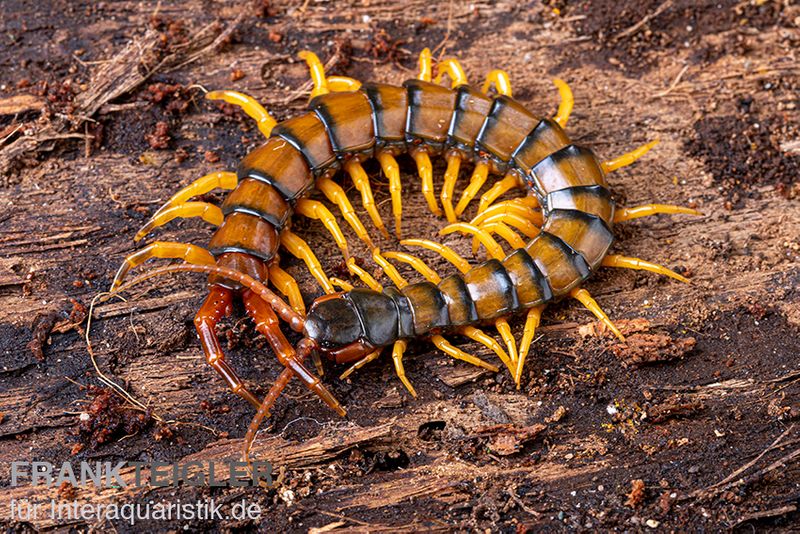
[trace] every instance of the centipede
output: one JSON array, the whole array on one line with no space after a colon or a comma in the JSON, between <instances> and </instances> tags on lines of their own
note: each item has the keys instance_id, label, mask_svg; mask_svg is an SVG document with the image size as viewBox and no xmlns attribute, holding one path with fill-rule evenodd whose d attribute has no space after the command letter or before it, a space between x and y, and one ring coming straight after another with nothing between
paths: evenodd
<instances>
[{"instance_id":1,"label":"centipede","mask_svg":"<svg viewBox=\"0 0 800 534\"><path fill-rule=\"evenodd\" d=\"M245 438L245 458L260 425L292 378L296 378L342 417L346 410L322 382L321 357L349 366L342 379L389 350L397 377L413 397L417 394L404 370L403 357L410 341L424 338L449 357L499 373L499 367L455 346L446 336L461 335L487 347L510 373L519 390L524 366L545 306L566 297L579 301L624 342L623 335L583 285L601 267L646 270L688 283L688 279L664 266L637 258L609 253L615 224L654 214L701 214L693 208L667 204L617 206L607 182L608 174L639 159L657 144L655 140L618 157L602 160L589 148L571 142L565 128L575 103L569 85L558 78L553 81L560 98L555 117L539 117L513 98L510 76L499 68L488 73L481 88L471 86L459 61L452 57L435 63L428 48L420 53L418 76L398 85L360 82L350 77L327 75L317 55L306 50L299 55L309 68L313 86L306 112L279 123L255 98L231 90L209 91L206 98L233 104L254 120L266 140L242 159L236 172L216 172L203 176L174 194L135 235L136 242L173 219L198 217L217 227L205 248L189 243L154 241L126 257L113 280L112 291L120 291L140 281L171 272L190 271L208 274L208 293L193 321L207 362L234 393L257 408ZM264 336L284 369L262 401L255 396L226 359L215 328L232 309L233 299L240 298L258 333ZM464 234L473 240L473 252L483 245L489 258L475 265L440 241L402 236L403 184L397 156L408 155L416 165L421 192L431 213L448 221L439 235ZM390 236L376 204L364 162L374 157L388 181L395 233L404 250L380 251L336 177L348 176L375 228L385 236ZM349 272L367 287L354 287L350 282L328 276L309 244L292 229L292 218L297 215L320 221L344 255ZM385 287L355 261L338 221L324 202L310 199L310 192L317 189L341 215L393 285ZM297 281L279 265L281 250L303 261L324 292L307 310ZM456 268L454 274L440 275L412 250L422 248L439 255ZM139 276L123 285L130 270L152 258L184 260ZM443 157L447 164L438 199L435 190L432 157ZM221 206L192 199L218 189L229 191ZM472 165L472 173L457 203L454 193L464 163ZM520 342L516 341L508 320L525 315ZM483 189L475 218L460 220L469 205ZM293 346L281 329L281 320L303 338ZM394 264L405 264L422 278L408 282ZM483 330L495 328L502 342ZM309 356L316 365L316 373L307 366ZM504 200L517 190L521 195Z\"/></svg>"}]
</instances>

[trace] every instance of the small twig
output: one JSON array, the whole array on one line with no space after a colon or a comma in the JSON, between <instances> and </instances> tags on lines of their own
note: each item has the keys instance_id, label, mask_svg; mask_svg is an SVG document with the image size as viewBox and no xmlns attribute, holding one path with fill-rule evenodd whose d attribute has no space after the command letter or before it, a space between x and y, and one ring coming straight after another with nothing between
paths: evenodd
<instances>
[{"instance_id":1,"label":"small twig","mask_svg":"<svg viewBox=\"0 0 800 534\"><path fill-rule=\"evenodd\" d=\"M689 66L687 63L681 70L667 89L658 93L654 94L651 98L655 99L663 97L667 95L673 91L689 68Z\"/></svg>"},{"instance_id":2,"label":"small twig","mask_svg":"<svg viewBox=\"0 0 800 534\"><path fill-rule=\"evenodd\" d=\"M614 42L632 35L636 33L646 24L651 20L657 17L671 6L672 0L666 0L656 8L656 10L648 14L638 22L632 26L612 37L611 41Z\"/></svg>"}]
</instances>

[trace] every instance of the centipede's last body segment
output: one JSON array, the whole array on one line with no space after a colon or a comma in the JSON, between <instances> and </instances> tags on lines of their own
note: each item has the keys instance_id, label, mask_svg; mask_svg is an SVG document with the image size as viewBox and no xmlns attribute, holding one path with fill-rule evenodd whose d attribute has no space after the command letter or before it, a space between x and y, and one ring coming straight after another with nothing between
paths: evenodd
<instances>
[{"instance_id":1,"label":"centipede's last body segment","mask_svg":"<svg viewBox=\"0 0 800 534\"><path fill-rule=\"evenodd\" d=\"M490 348L510 371L519 387L523 366L544 306L567 295L580 301L621 338L619 332L581 284L601 266L644 269L687 281L669 269L640 259L608 254L614 223L657 213L698 213L690 208L658 204L616 209L605 175L638 159L656 143L650 143L610 161L601 160L590 149L573 144L564 129L572 107L572 95L566 83L555 79L562 100L555 118L536 117L512 97L509 79L503 71L491 71L482 89L472 88L456 59L441 61L435 82L428 50L420 56L420 76L396 86L325 75L319 60L309 52L301 54L310 67L314 85L308 112L278 124L257 101L240 93L216 90L207 96L238 105L255 120L268 140L242 160L237 173L219 172L201 178L172 197L137 234L137 240L173 218L199 216L217 226L207 249L183 243L154 242L126 258L113 283L116 289L130 269L152 257L179 258L187 262L159 272L190 270L210 273L209 294L194 320L208 362L238 395L260 408L247 440L292 376L296 376L342 415L344 409L302 361L308 356L323 354L339 363L355 362L349 372L378 357L382 349L391 347L395 370L410 392L416 394L402 367L403 352L409 339L426 337L449 356L497 371L496 367L455 347L444 336L450 333L462 334ZM486 248L491 259L474 266L443 243L422 239L401 240L405 247L422 247L439 253L459 271L443 277L410 253L378 251L342 187L333 178L338 174L349 174L375 227L388 236L361 162L375 157L389 181L396 236L401 234L403 184L395 157L405 153L415 159L428 207L451 222L441 233L464 232ZM230 310L235 295L241 295L247 311L286 368L263 402L254 397L225 359L214 327ZM350 271L368 287L354 288L348 282L329 278L308 244L289 228L294 214L321 220L347 259ZM372 249L372 257L395 286L384 288L352 260L344 234L326 204L306 198L314 187L336 206L358 237ZM295 280L278 265L278 252L281 247L304 261L325 292L307 311ZM482 194L477 216L469 222L457 221L491 175L503 176ZM431 160L436 155L448 161L439 201L435 195ZM455 207L453 193L463 161L474 165L472 176ZM221 207L189 199L217 188L231 190ZM506 318L525 312L527 316L522 341L517 345ZM410 264L426 280L408 283L388 260ZM305 336L295 349L280 329L278 315ZM503 344L479 329L486 324L496 326ZM521 197L494 202L514 189L525 192ZM265 287L270 282L287 297L289 305ZM508 254L493 236L500 236L513 249ZM439 83L444 73L452 80L449 88Z\"/></svg>"}]
</instances>

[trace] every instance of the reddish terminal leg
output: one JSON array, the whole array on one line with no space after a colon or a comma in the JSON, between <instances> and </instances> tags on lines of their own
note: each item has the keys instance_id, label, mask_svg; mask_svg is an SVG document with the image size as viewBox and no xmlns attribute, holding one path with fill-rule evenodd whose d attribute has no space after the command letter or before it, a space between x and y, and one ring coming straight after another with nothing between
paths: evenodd
<instances>
[{"instance_id":1,"label":"reddish terminal leg","mask_svg":"<svg viewBox=\"0 0 800 534\"><path fill-rule=\"evenodd\" d=\"M255 321L256 330L267 338L281 364L288 368L312 391L341 416L345 416L346 412L338 401L324 386L319 379L302 364L295 351L280 329L280 324L277 316L270 306L256 294L247 289L242 296L247 314ZM300 343L305 347L308 343L314 343L309 340L304 340Z\"/></svg>"},{"instance_id":2,"label":"reddish terminal leg","mask_svg":"<svg viewBox=\"0 0 800 534\"><path fill-rule=\"evenodd\" d=\"M230 389L235 393L256 407L260 406L260 402L252 393L247 390L242 381L226 360L218 339L215 329L220 320L231 311L233 291L218 285L213 285L208 296L201 307L194 320L195 324L207 362L227 383Z\"/></svg>"}]
</instances>

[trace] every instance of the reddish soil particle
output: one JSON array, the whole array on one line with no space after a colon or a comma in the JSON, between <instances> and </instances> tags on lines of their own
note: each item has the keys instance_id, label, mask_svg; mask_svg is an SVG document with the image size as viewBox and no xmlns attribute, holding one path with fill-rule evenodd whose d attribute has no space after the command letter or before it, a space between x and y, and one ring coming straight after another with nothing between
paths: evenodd
<instances>
[{"instance_id":1,"label":"reddish soil particle","mask_svg":"<svg viewBox=\"0 0 800 534\"><path fill-rule=\"evenodd\" d=\"M169 124L164 121L159 121L155 126L155 130L151 133L145 135L145 138L152 149L164 149L168 148L171 137L169 131Z\"/></svg>"},{"instance_id":2,"label":"reddish soil particle","mask_svg":"<svg viewBox=\"0 0 800 534\"><path fill-rule=\"evenodd\" d=\"M640 479L631 480L631 489L627 496L627 499L624 505L634 508L640 507L644 502L646 490L645 482Z\"/></svg>"},{"instance_id":3,"label":"reddish soil particle","mask_svg":"<svg viewBox=\"0 0 800 534\"><path fill-rule=\"evenodd\" d=\"M626 343L615 344L611 348L612 352L623 362L627 365L639 365L648 363L668 361L680 358L693 349L697 340L693 337L674 339L668 335L658 334L635 334L626 338Z\"/></svg>"},{"instance_id":4,"label":"reddish soil particle","mask_svg":"<svg viewBox=\"0 0 800 534\"><path fill-rule=\"evenodd\" d=\"M78 428L81 435L88 439L88 445L93 449L103 444L126 435L131 435L139 433L151 424L152 418L150 412L143 412L126 405L111 389L89 385L89 393L95 397L85 411L89 417L81 421Z\"/></svg>"}]
</instances>

